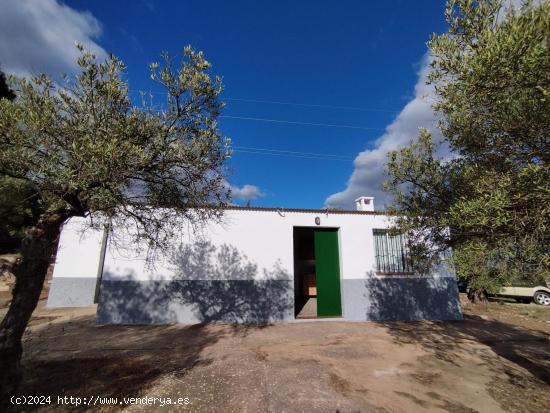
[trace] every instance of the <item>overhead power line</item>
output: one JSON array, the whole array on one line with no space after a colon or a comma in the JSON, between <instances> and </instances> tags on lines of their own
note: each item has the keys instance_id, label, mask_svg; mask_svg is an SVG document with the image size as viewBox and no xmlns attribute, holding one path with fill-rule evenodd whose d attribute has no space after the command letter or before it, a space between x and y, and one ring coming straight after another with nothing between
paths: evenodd
<instances>
[{"instance_id":1,"label":"overhead power line","mask_svg":"<svg viewBox=\"0 0 550 413\"><path fill-rule=\"evenodd\" d=\"M307 156L287 154L274 153L264 152L253 151L241 150L235 150L234 152L251 154L262 155L278 156L287 157L300 158L311 159L315 159L329 161L340 161L349 162L349 160L334 158L329 158L313 156Z\"/></svg>"},{"instance_id":2,"label":"overhead power line","mask_svg":"<svg viewBox=\"0 0 550 413\"><path fill-rule=\"evenodd\" d=\"M240 120L264 122L284 124L290 124L308 126L342 128L375 131L384 131L384 128L367 127L361 126L338 124L334 124L314 122L294 121L282 119L263 118L246 116L224 115L220 115L217 117L222 118ZM377 110L375 109L359 108L339 106L306 104L297 104L286 102L279 102L263 100L228 98L224 99L229 100L244 101L255 102L283 104L302 106L322 107L340 109L363 110ZM157 92L144 92L142 93L161 94ZM380 109L376 111L395 112L397 111L389 111Z\"/></svg>"},{"instance_id":3,"label":"overhead power line","mask_svg":"<svg viewBox=\"0 0 550 413\"><path fill-rule=\"evenodd\" d=\"M340 128L344 128L364 130L379 131L384 131L385 129L381 128L367 127L347 125L307 122L294 121L275 119L263 118L249 117L239 116L223 115L218 116L222 118L244 120L248 120L255 121L276 123L301 125L308 126L333 127Z\"/></svg>"},{"instance_id":4,"label":"overhead power line","mask_svg":"<svg viewBox=\"0 0 550 413\"><path fill-rule=\"evenodd\" d=\"M329 161L337 161L350 162L354 159L350 157L344 157L339 155L323 154L303 152L293 151L288 151L271 149L261 148L239 147L233 147L233 151L239 153L243 153L261 155L266 155L286 157L300 158L309 159L315 159Z\"/></svg>"},{"instance_id":5,"label":"overhead power line","mask_svg":"<svg viewBox=\"0 0 550 413\"><path fill-rule=\"evenodd\" d=\"M396 113L400 113L400 110L395 110L380 108L373 108L349 106L335 105L322 104L304 103L280 101L258 98L258 99L235 98L222 96L219 98L223 101L245 102L252 103L270 104L303 107L319 108L341 110L356 111L373 112ZM167 92L159 92L128 90L132 93L142 93L146 95L150 94L154 95L167 96Z\"/></svg>"},{"instance_id":6,"label":"overhead power line","mask_svg":"<svg viewBox=\"0 0 550 413\"><path fill-rule=\"evenodd\" d=\"M357 126L352 125L334 124L308 122L294 121L278 119L262 118L240 116L226 115L219 115L218 118L223 118L239 120L245 120L265 122L287 124L293 124L307 126L326 127L343 128L363 130L374 131L385 131L385 128L380 128ZM162 114L164 112L160 110L155 110L154 113Z\"/></svg>"},{"instance_id":7,"label":"overhead power line","mask_svg":"<svg viewBox=\"0 0 550 413\"><path fill-rule=\"evenodd\" d=\"M266 152L270 152L284 154L304 155L309 156L316 156L327 157L344 160L352 160L355 158L348 156L344 155L340 155L321 153L316 153L296 151L283 150L277 149L263 148L249 147L237 146L233 146L233 149L238 150L248 150Z\"/></svg>"},{"instance_id":8,"label":"overhead power line","mask_svg":"<svg viewBox=\"0 0 550 413\"><path fill-rule=\"evenodd\" d=\"M366 111L382 112L391 113L398 113L401 111L385 109L369 108L362 107L344 106L332 105L320 104L298 103L290 102L276 101L261 99L252 99L236 98L226 97L222 96L221 99L224 100L242 102L270 104L283 105L305 107L323 108L332 109L343 110Z\"/></svg>"}]
</instances>

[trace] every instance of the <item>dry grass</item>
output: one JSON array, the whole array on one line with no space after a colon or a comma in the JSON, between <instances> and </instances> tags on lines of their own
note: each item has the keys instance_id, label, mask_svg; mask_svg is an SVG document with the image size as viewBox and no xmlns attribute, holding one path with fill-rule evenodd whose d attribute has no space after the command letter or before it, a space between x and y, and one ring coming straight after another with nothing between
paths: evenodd
<instances>
[{"instance_id":1,"label":"dry grass","mask_svg":"<svg viewBox=\"0 0 550 413\"><path fill-rule=\"evenodd\" d=\"M468 301L463 293L461 296L461 303L465 314L476 315L486 318L489 318L517 326L550 333L550 308L532 303L526 304L514 302L514 300L501 298L490 298L487 303L473 304Z\"/></svg>"}]
</instances>

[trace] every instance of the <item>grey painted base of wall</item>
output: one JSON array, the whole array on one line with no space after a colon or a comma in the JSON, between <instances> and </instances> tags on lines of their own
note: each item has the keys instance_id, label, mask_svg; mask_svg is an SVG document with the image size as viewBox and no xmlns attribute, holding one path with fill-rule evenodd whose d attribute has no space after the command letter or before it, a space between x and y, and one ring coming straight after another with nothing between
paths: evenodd
<instances>
[{"instance_id":1,"label":"grey painted base of wall","mask_svg":"<svg viewBox=\"0 0 550 413\"><path fill-rule=\"evenodd\" d=\"M256 281L248 280L216 281L192 280L138 282L134 281L111 281L103 280L101 287L98 309L98 322L104 324L155 324L219 322L240 323L294 322L294 295L293 280L281 280ZM351 321L380 320L458 320L462 318L455 278L389 278L346 279L342 280L343 319Z\"/></svg>"},{"instance_id":2,"label":"grey painted base of wall","mask_svg":"<svg viewBox=\"0 0 550 413\"><path fill-rule=\"evenodd\" d=\"M54 277L49 290L47 305L48 308L65 307L84 307L94 305L94 298L97 280L97 278L86 278L76 277L72 278L66 277Z\"/></svg>"},{"instance_id":3,"label":"grey painted base of wall","mask_svg":"<svg viewBox=\"0 0 550 413\"><path fill-rule=\"evenodd\" d=\"M212 322L243 323L268 323L290 321L294 319L293 280L268 280L264 281L242 280L221 281L191 280L137 282L133 281L113 281L103 280L101 287L98 308L98 323L133 324L207 323Z\"/></svg>"},{"instance_id":4,"label":"grey painted base of wall","mask_svg":"<svg viewBox=\"0 0 550 413\"><path fill-rule=\"evenodd\" d=\"M383 278L351 279L343 280L342 291L343 315L348 320L461 320L462 316L456 280L451 277L427 277L423 278L401 277L385 277Z\"/></svg>"}]
</instances>

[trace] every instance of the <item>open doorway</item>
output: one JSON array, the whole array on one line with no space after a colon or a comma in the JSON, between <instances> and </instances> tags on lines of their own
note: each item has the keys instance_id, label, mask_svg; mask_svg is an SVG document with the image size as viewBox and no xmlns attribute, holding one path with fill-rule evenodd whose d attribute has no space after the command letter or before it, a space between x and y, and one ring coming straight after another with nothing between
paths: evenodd
<instances>
[{"instance_id":1,"label":"open doorway","mask_svg":"<svg viewBox=\"0 0 550 413\"><path fill-rule=\"evenodd\" d=\"M294 284L295 306L295 318L317 318L317 296L315 264L314 232L313 228L303 227L294 227Z\"/></svg>"},{"instance_id":2,"label":"open doorway","mask_svg":"<svg viewBox=\"0 0 550 413\"><path fill-rule=\"evenodd\" d=\"M294 282L295 318L341 317L341 305L340 282L338 236L338 230L330 228L304 227L294 227L293 239L294 243Z\"/></svg>"}]
</instances>

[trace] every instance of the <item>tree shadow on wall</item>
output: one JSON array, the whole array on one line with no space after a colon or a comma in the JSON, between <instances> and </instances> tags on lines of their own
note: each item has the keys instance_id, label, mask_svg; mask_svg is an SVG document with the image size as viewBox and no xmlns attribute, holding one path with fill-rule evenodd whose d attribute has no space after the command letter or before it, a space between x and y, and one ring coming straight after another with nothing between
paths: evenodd
<instances>
[{"instance_id":1,"label":"tree shadow on wall","mask_svg":"<svg viewBox=\"0 0 550 413\"><path fill-rule=\"evenodd\" d=\"M98 322L105 324L148 324L225 322L230 323L266 323L293 318L293 287L291 275L278 262L270 269L261 269L233 246L225 244L218 247L207 241L200 240L190 244L182 244L174 251L166 253L172 272L169 277L164 277L160 274L153 274L153 279L146 281L137 281L135 274L129 273L124 275L107 273L102 282L98 310Z\"/></svg>"},{"instance_id":2,"label":"tree shadow on wall","mask_svg":"<svg viewBox=\"0 0 550 413\"><path fill-rule=\"evenodd\" d=\"M133 270L121 276L119 273L115 275L106 270L102 278L97 313L97 320L99 324L167 324L177 322L177 314L170 306L170 298L166 293L165 283L155 280L143 282L138 280Z\"/></svg>"},{"instance_id":3,"label":"tree shadow on wall","mask_svg":"<svg viewBox=\"0 0 550 413\"><path fill-rule=\"evenodd\" d=\"M365 284L366 320L460 320L462 316L457 285L454 277L378 277L373 274L368 274Z\"/></svg>"},{"instance_id":4,"label":"tree shadow on wall","mask_svg":"<svg viewBox=\"0 0 550 413\"><path fill-rule=\"evenodd\" d=\"M195 315L202 322L265 323L293 318L293 288L291 275L277 261L270 270L264 268L260 270L257 264L250 260L235 247L227 244L216 247L208 241L200 240L190 244L183 244L171 255L170 259L177 281L169 285L170 293L180 303L193 306Z\"/></svg>"}]
</instances>

